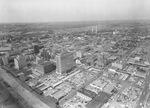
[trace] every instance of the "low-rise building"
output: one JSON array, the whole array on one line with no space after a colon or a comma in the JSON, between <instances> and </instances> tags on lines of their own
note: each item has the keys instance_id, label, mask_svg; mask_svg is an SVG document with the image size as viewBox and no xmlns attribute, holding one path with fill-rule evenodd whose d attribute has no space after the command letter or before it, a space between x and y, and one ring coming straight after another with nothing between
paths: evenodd
<instances>
[{"instance_id":1,"label":"low-rise building","mask_svg":"<svg viewBox=\"0 0 150 108\"><path fill-rule=\"evenodd\" d=\"M118 67L110 66L112 67L108 68L109 71L116 72L118 69Z\"/></svg>"},{"instance_id":2,"label":"low-rise building","mask_svg":"<svg viewBox=\"0 0 150 108\"><path fill-rule=\"evenodd\" d=\"M45 60L37 56L36 57L36 64L39 64L44 62Z\"/></svg>"},{"instance_id":3,"label":"low-rise building","mask_svg":"<svg viewBox=\"0 0 150 108\"><path fill-rule=\"evenodd\" d=\"M125 60L121 60L123 61L119 61L112 63L112 66L116 67L120 69L126 68L125 67L127 63Z\"/></svg>"},{"instance_id":4,"label":"low-rise building","mask_svg":"<svg viewBox=\"0 0 150 108\"><path fill-rule=\"evenodd\" d=\"M11 51L11 47L9 46L5 47L0 47L0 52L4 52Z\"/></svg>"}]
</instances>

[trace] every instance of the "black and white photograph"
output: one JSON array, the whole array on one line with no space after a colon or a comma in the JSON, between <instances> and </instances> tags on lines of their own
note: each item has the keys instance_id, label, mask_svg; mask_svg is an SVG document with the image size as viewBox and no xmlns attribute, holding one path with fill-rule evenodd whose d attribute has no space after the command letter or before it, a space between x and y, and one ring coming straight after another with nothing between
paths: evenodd
<instances>
[{"instance_id":1,"label":"black and white photograph","mask_svg":"<svg viewBox=\"0 0 150 108\"><path fill-rule=\"evenodd\" d=\"M150 0L0 0L0 108L150 108Z\"/></svg>"}]
</instances>

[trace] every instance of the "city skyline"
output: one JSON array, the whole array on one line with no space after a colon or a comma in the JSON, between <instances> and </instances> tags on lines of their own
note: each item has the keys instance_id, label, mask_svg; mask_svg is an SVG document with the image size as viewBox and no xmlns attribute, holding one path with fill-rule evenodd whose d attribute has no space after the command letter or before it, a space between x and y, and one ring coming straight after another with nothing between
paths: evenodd
<instances>
[{"instance_id":1,"label":"city skyline","mask_svg":"<svg viewBox=\"0 0 150 108\"><path fill-rule=\"evenodd\" d=\"M0 23L6 23L21 22L25 23L32 22L54 22L83 21L91 21L112 20L149 20L150 18L149 9L150 11L150 1L148 0L140 1L142 0L79 0L41 0L12 0L14 1L8 0L0 0L0 15L1 13Z\"/></svg>"}]
</instances>

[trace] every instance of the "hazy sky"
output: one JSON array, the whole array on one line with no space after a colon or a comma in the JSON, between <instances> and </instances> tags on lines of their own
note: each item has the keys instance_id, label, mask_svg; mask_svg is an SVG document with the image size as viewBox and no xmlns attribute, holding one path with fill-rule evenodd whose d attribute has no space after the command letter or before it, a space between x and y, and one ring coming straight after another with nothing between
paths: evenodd
<instances>
[{"instance_id":1,"label":"hazy sky","mask_svg":"<svg viewBox=\"0 0 150 108\"><path fill-rule=\"evenodd\" d=\"M99 20L133 20L150 19L150 0L0 0L0 22L43 22L64 21L80 21Z\"/></svg>"}]
</instances>

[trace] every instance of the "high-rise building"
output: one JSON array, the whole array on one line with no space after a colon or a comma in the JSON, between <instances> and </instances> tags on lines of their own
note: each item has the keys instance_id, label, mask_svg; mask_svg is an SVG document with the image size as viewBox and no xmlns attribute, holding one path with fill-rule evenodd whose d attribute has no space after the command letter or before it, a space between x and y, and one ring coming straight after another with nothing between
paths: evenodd
<instances>
[{"instance_id":1,"label":"high-rise building","mask_svg":"<svg viewBox=\"0 0 150 108\"><path fill-rule=\"evenodd\" d=\"M95 28L95 33L97 33L97 25Z\"/></svg>"},{"instance_id":2,"label":"high-rise building","mask_svg":"<svg viewBox=\"0 0 150 108\"><path fill-rule=\"evenodd\" d=\"M8 65L8 57L3 57L2 60L2 62L4 66L7 65Z\"/></svg>"},{"instance_id":3,"label":"high-rise building","mask_svg":"<svg viewBox=\"0 0 150 108\"><path fill-rule=\"evenodd\" d=\"M80 51L76 51L75 59L76 58L82 58L82 52Z\"/></svg>"},{"instance_id":4,"label":"high-rise building","mask_svg":"<svg viewBox=\"0 0 150 108\"><path fill-rule=\"evenodd\" d=\"M34 53L37 54L39 53L39 46L38 45L34 45Z\"/></svg>"},{"instance_id":5,"label":"high-rise building","mask_svg":"<svg viewBox=\"0 0 150 108\"><path fill-rule=\"evenodd\" d=\"M15 58L14 61L15 67L16 69L20 69L26 66L27 66L27 62L25 57L23 56L19 56Z\"/></svg>"},{"instance_id":6,"label":"high-rise building","mask_svg":"<svg viewBox=\"0 0 150 108\"><path fill-rule=\"evenodd\" d=\"M92 33L97 33L97 26L92 26Z\"/></svg>"},{"instance_id":7,"label":"high-rise building","mask_svg":"<svg viewBox=\"0 0 150 108\"><path fill-rule=\"evenodd\" d=\"M71 52L64 52L66 53L58 54L56 57L56 72L59 74L63 74L68 72L74 68L75 67L74 54Z\"/></svg>"},{"instance_id":8,"label":"high-rise building","mask_svg":"<svg viewBox=\"0 0 150 108\"><path fill-rule=\"evenodd\" d=\"M92 34L94 32L94 28L92 26Z\"/></svg>"},{"instance_id":9,"label":"high-rise building","mask_svg":"<svg viewBox=\"0 0 150 108\"><path fill-rule=\"evenodd\" d=\"M42 56L44 60L50 60L51 57L50 52L44 49L43 49L41 53L41 57Z\"/></svg>"}]
</instances>

